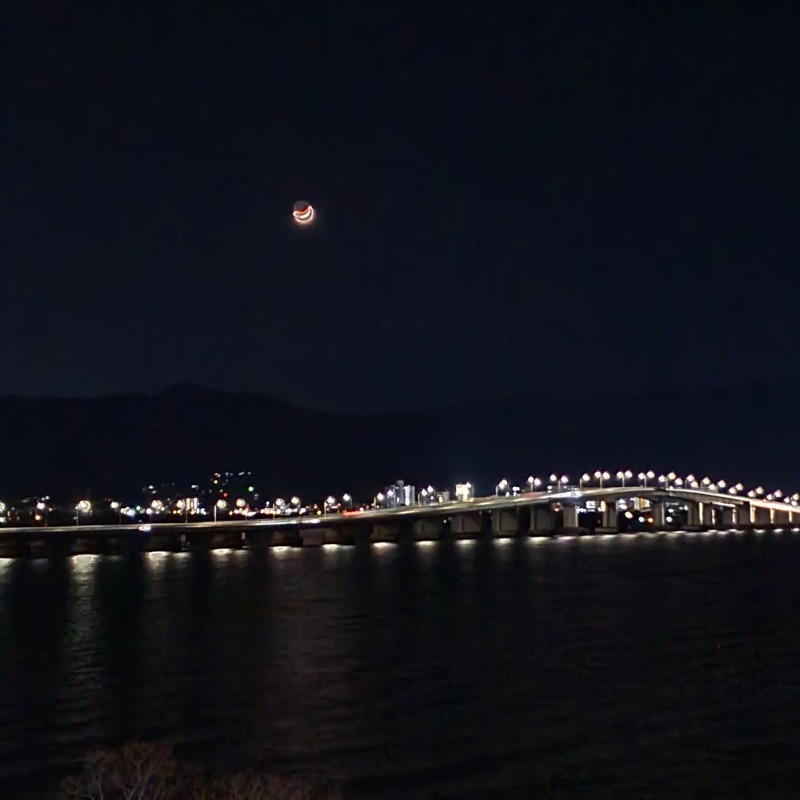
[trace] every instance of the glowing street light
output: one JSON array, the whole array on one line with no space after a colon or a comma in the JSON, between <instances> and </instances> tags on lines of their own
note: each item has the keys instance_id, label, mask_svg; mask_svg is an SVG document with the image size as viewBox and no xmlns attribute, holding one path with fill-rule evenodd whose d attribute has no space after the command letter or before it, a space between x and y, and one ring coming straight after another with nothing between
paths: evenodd
<instances>
[{"instance_id":1,"label":"glowing street light","mask_svg":"<svg viewBox=\"0 0 800 800\"><path fill-rule=\"evenodd\" d=\"M533 476L528 476L527 483L529 487L530 493L536 491L540 488L541 484L541 479Z\"/></svg>"},{"instance_id":2,"label":"glowing street light","mask_svg":"<svg viewBox=\"0 0 800 800\"><path fill-rule=\"evenodd\" d=\"M218 520L218 511L224 511L227 507L227 502L223 499L218 499L214 505L214 522L216 523Z\"/></svg>"},{"instance_id":3,"label":"glowing street light","mask_svg":"<svg viewBox=\"0 0 800 800\"><path fill-rule=\"evenodd\" d=\"M121 503L117 501L111 501L110 506L111 510L118 512L118 524L121 525L122 523L122 518Z\"/></svg>"},{"instance_id":4,"label":"glowing street light","mask_svg":"<svg viewBox=\"0 0 800 800\"><path fill-rule=\"evenodd\" d=\"M496 485L496 496L500 496L501 493L507 496L508 492L509 481L507 479L503 479Z\"/></svg>"},{"instance_id":5,"label":"glowing street light","mask_svg":"<svg viewBox=\"0 0 800 800\"><path fill-rule=\"evenodd\" d=\"M583 485L591 480L591 475L588 473L584 473L580 476L579 481L579 488L583 489Z\"/></svg>"},{"instance_id":6,"label":"glowing street light","mask_svg":"<svg viewBox=\"0 0 800 800\"><path fill-rule=\"evenodd\" d=\"M624 489L626 485L626 480L630 479L634 476L630 470L625 471L619 471L616 473L616 477L621 483L621 485Z\"/></svg>"},{"instance_id":7,"label":"glowing street light","mask_svg":"<svg viewBox=\"0 0 800 800\"><path fill-rule=\"evenodd\" d=\"M44 519L44 527L47 527L48 523L48 519L49 509L48 505L45 501L41 500L36 503L37 512L43 513Z\"/></svg>"},{"instance_id":8,"label":"glowing street light","mask_svg":"<svg viewBox=\"0 0 800 800\"><path fill-rule=\"evenodd\" d=\"M80 524L80 514L90 514L92 509L92 505L90 501L85 499L80 501L75 505L76 519L76 526Z\"/></svg>"},{"instance_id":9,"label":"glowing street light","mask_svg":"<svg viewBox=\"0 0 800 800\"><path fill-rule=\"evenodd\" d=\"M599 471L599 470L594 473L594 478L598 480L599 486L602 490L604 481L610 480L610 474L606 471Z\"/></svg>"}]
</instances>

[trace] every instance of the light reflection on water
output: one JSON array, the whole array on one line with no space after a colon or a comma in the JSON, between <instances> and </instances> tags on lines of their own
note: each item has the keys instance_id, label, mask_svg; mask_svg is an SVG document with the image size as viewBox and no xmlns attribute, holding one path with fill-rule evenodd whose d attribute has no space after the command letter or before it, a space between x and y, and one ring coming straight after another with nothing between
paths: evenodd
<instances>
[{"instance_id":1,"label":"light reflection on water","mask_svg":"<svg viewBox=\"0 0 800 800\"><path fill-rule=\"evenodd\" d=\"M770 797L788 796L778 781L796 765L793 749L785 747L800 723L794 687L800 663L795 611L800 605L800 537L790 532L747 534L718 531L708 533L471 540L323 548L147 554L138 560L80 555L60 562L0 560L0 784L10 799L21 774L44 780L60 765L98 742L138 737L173 737L202 759L224 763L238 756L267 757L276 764L350 780L353 796L426 798L638 796L678 797L702 790L716 798L735 797L741 786L770 787Z\"/></svg>"}]
</instances>

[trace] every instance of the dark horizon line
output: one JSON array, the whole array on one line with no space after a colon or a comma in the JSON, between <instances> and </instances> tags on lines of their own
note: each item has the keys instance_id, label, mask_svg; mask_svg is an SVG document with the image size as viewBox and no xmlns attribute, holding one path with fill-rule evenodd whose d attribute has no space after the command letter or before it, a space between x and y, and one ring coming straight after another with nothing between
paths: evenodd
<instances>
[{"instance_id":1,"label":"dark horizon line","mask_svg":"<svg viewBox=\"0 0 800 800\"><path fill-rule=\"evenodd\" d=\"M16 393L0 395L0 400L47 401L77 401L92 402L128 398L157 398L180 393L260 399L269 401L274 404L299 410L335 416L372 417L411 413L427 413L470 406L529 400L536 401L569 400L585 398L596 400L620 398L649 398L667 393L691 393L704 394L731 391L800 389L800 379L755 378L741 382L678 385L674 384L654 385L648 389L634 388L628 389L623 385L616 385L611 389L601 388L596 391L571 390L556 391L552 387L536 392L504 392L496 394L477 393L432 404L390 408L385 410L366 411L323 408L296 401L265 391L217 388L191 382L170 384L156 390L107 392L93 395L29 394Z\"/></svg>"}]
</instances>

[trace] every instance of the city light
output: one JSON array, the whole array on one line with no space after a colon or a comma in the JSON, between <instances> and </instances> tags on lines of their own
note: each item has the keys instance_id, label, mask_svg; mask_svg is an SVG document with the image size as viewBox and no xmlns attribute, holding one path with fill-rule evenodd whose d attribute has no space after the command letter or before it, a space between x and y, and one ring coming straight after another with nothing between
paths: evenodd
<instances>
[{"instance_id":1,"label":"city light","mask_svg":"<svg viewBox=\"0 0 800 800\"><path fill-rule=\"evenodd\" d=\"M453 508L453 513L491 512L496 508L550 507L562 514L561 495L570 492L582 519L587 515L600 514L612 498L623 509L633 511L633 519L650 519L653 503L668 506L671 519L683 519L696 504L702 520L690 524L729 524L730 515L749 508L751 517L765 525L773 524L777 514L800 514L800 492L789 493L779 488L769 491L762 486L746 487L744 483L704 475L700 480L692 473L665 472L597 469L578 473L573 484L566 473L540 472L544 480L532 472L525 478L504 477L496 483L493 496L477 495L471 482L456 483L454 489L435 489L432 483L417 491L413 485L399 480L378 490L371 502L355 499L353 493L330 492L302 503L299 493L269 502L260 498L250 472L215 472L205 486L193 483L190 490L171 484L145 484L141 503L124 504L120 499L90 500L88 496L63 505L41 496L0 504L0 523L5 527L91 525L96 529L104 525L146 523L154 529L166 524L188 525L213 516L213 521L230 526L259 518L276 525L308 525L321 516L350 515L369 511L389 515L394 513L447 514L451 504L470 503L470 510ZM667 515L659 516L662 526ZM554 495L548 502L547 493Z\"/></svg>"}]
</instances>

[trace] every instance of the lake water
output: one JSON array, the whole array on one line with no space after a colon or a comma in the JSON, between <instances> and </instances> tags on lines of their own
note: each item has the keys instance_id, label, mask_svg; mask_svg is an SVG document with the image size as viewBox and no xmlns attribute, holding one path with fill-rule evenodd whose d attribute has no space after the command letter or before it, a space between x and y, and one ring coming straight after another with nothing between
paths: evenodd
<instances>
[{"instance_id":1,"label":"lake water","mask_svg":"<svg viewBox=\"0 0 800 800\"><path fill-rule=\"evenodd\" d=\"M595 537L547 541L517 540L142 556L142 560L81 556L64 562L0 560L0 797L39 797L61 769L93 744L132 738L175 738L190 756L225 765L265 758L276 768L343 779L354 798L670 798L797 797L800 766L796 743L800 715L800 533L785 532Z\"/></svg>"}]
</instances>

